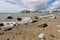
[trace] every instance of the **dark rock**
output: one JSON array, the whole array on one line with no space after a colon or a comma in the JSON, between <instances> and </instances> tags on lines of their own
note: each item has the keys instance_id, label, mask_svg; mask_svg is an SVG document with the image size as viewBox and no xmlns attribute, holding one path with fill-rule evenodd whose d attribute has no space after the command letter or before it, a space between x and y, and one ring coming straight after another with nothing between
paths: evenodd
<instances>
[{"instance_id":1,"label":"dark rock","mask_svg":"<svg viewBox=\"0 0 60 40\"><path fill-rule=\"evenodd\" d=\"M48 26L48 24L46 23L42 23L44 24L41 24L38 26L43 28Z\"/></svg>"},{"instance_id":2,"label":"dark rock","mask_svg":"<svg viewBox=\"0 0 60 40\"><path fill-rule=\"evenodd\" d=\"M35 23L39 21L37 20L32 20L31 24L32 23Z\"/></svg>"},{"instance_id":3,"label":"dark rock","mask_svg":"<svg viewBox=\"0 0 60 40\"><path fill-rule=\"evenodd\" d=\"M2 23L0 23L0 27L3 26L5 25Z\"/></svg>"},{"instance_id":4,"label":"dark rock","mask_svg":"<svg viewBox=\"0 0 60 40\"><path fill-rule=\"evenodd\" d=\"M23 19L18 17L17 20L20 21Z\"/></svg>"},{"instance_id":5,"label":"dark rock","mask_svg":"<svg viewBox=\"0 0 60 40\"><path fill-rule=\"evenodd\" d=\"M13 19L13 17L12 16L8 16L7 19Z\"/></svg>"},{"instance_id":6,"label":"dark rock","mask_svg":"<svg viewBox=\"0 0 60 40\"><path fill-rule=\"evenodd\" d=\"M16 26L16 24L13 25Z\"/></svg>"}]
</instances>

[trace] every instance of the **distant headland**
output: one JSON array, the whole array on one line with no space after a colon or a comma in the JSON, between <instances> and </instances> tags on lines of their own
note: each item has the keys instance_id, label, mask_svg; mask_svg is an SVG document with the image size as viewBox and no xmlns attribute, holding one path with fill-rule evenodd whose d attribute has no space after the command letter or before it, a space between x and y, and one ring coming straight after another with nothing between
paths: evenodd
<instances>
[{"instance_id":1,"label":"distant headland","mask_svg":"<svg viewBox=\"0 0 60 40\"><path fill-rule=\"evenodd\" d=\"M60 10L48 11L34 11L26 10L22 10L18 13L53 13L60 12Z\"/></svg>"}]
</instances>

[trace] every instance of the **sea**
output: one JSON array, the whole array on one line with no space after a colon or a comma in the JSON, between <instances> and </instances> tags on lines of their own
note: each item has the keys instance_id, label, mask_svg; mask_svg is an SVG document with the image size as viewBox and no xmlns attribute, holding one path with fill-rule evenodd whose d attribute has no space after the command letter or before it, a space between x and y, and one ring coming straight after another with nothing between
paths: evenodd
<instances>
[{"instance_id":1,"label":"sea","mask_svg":"<svg viewBox=\"0 0 60 40\"><path fill-rule=\"evenodd\" d=\"M9 15L11 16L18 17L30 17L39 16L50 15L49 13L0 13L0 17L5 17Z\"/></svg>"},{"instance_id":2,"label":"sea","mask_svg":"<svg viewBox=\"0 0 60 40\"><path fill-rule=\"evenodd\" d=\"M6 20L7 15L8 16L11 16L15 18L16 17L30 17L39 16L43 16L50 15L50 13L0 13L0 21L5 20Z\"/></svg>"}]
</instances>

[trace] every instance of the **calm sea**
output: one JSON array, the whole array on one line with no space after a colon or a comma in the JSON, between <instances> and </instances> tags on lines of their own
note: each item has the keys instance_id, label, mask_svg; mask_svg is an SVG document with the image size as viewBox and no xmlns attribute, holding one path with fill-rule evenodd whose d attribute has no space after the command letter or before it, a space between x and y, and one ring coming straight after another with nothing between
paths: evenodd
<instances>
[{"instance_id":1,"label":"calm sea","mask_svg":"<svg viewBox=\"0 0 60 40\"><path fill-rule=\"evenodd\" d=\"M9 15L15 18L18 17L29 17L40 16L51 15L48 13L0 13L0 21L3 21L7 19L5 18ZM15 20L14 18L13 21Z\"/></svg>"},{"instance_id":2,"label":"calm sea","mask_svg":"<svg viewBox=\"0 0 60 40\"><path fill-rule=\"evenodd\" d=\"M29 17L40 16L49 15L49 13L0 13L0 17L5 17L9 15L16 17L19 17L17 16L22 17Z\"/></svg>"}]
</instances>

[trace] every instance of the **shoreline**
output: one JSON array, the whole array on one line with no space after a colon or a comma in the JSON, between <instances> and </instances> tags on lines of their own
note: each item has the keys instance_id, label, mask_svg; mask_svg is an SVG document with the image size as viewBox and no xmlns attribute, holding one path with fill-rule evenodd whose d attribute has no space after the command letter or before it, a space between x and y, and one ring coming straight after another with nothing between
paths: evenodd
<instances>
[{"instance_id":1,"label":"shoreline","mask_svg":"<svg viewBox=\"0 0 60 40\"><path fill-rule=\"evenodd\" d=\"M39 40L39 36L41 33L45 33L46 34L45 39L46 40L60 40L60 30L59 32L60 28L59 29L60 25L60 16L56 15L48 15L46 16L41 17L43 16L38 16L42 19L36 19L39 21L35 21L31 23L32 22L28 22L28 25L27 23L25 24L21 24L17 26L14 28L12 28L12 30L8 31L7 30L4 34L0 35L0 40L3 40L7 38L11 40ZM28 18L26 17L27 18L23 17L23 21L22 22L30 21L31 18L29 16ZM38 26L42 24L43 23L47 23L48 26L44 27L40 27ZM5 22L10 22L11 21L13 24L12 20L10 20ZM58 24L59 27L57 27ZM56 19L55 17L56 16ZM13 16L13 18L14 18L14 17ZM16 22L16 21L15 20L15 22ZM19 22L19 21L18 20L18 22Z\"/></svg>"}]
</instances>

